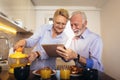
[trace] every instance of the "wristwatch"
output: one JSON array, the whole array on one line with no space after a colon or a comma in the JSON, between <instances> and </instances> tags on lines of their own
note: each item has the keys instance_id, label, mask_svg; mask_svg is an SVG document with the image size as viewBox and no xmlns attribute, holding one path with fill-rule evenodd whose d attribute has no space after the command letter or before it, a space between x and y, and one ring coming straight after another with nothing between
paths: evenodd
<instances>
[{"instance_id":1,"label":"wristwatch","mask_svg":"<svg viewBox=\"0 0 120 80\"><path fill-rule=\"evenodd\" d=\"M77 54L77 58L76 58L73 60L79 62L80 58L80 56L81 55Z\"/></svg>"}]
</instances>

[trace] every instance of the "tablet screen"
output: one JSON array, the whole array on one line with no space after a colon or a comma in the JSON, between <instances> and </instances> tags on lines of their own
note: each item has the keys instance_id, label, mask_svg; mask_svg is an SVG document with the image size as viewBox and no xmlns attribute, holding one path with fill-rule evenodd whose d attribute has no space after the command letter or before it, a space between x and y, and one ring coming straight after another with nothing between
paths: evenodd
<instances>
[{"instance_id":1,"label":"tablet screen","mask_svg":"<svg viewBox=\"0 0 120 80\"><path fill-rule=\"evenodd\" d=\"M51 57L59 57L59 56L56 51L57 46L63 46L64 48L64 45L62 44L43 44L42 46L50 58Z\"/></svg>"}]
</instances>

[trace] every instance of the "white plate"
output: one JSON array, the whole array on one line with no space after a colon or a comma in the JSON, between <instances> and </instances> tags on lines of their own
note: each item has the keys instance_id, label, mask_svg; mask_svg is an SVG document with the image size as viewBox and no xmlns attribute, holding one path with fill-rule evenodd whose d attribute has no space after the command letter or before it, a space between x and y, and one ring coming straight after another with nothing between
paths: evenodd
<instances>
[{"instance_id":1,"label":"white plate","mask_svg":"<svg viewBox=\"0 0 120 80\"><path fill-rule=\"evenodd\" d=\"M32 73L35 75L40 76L40 74L36 72L38 71L36 70L35 69ZM51 75L55 75L56 73L56 71L54 69L53 72Z\"/></svg>"},{"instance_id":2,"label":"white plate","mask_svg":"<svg viewBox=\"0 0 120 80\"><path fill-rule=\"evenodd\" d=\"M70 74L70 76L75 76L75 77L83 75L81 74Z\"/></svg>"}]
</instances>

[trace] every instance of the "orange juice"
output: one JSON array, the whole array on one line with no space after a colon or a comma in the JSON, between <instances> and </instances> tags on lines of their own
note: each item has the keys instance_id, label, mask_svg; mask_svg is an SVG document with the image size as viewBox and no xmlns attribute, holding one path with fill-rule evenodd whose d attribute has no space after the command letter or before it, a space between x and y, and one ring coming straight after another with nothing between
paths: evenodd
<instances>
[{"instance_id":1,"label":"orange juice","mask_svg":"<svg viewBox=\"0 0 120 80\"><path fill-rule=\"evenodd\" d=\"M40 74L42 79L50 79L51 75L51 70L49 69L41 69Z\"/></svg>"},{"instance_id":2,"label":"orange juice","mask_svg":"<svg viewBox=\"0 0 120 80\"><path fill-rule=\"evenodd\" d=\"M70 70L68 69L61 69L60 72L60 78L63 79L67 79L65 80L70 79Z\"/></svg>"}]
</instances>

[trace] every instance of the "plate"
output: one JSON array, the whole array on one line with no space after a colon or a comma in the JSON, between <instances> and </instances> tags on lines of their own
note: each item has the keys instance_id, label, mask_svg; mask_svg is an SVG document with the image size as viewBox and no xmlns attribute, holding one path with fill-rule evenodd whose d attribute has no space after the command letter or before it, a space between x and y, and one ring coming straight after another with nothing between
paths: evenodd
<instances>
[{"instance_id":1,"label":"plate","mask_svg":"<svg viewBox=\"0 0 120 80\"><path fill-rule=\"evenodd\" d=\"M74 76L82 76L83 68L78 67L74 65L70 67L71 70L71 74L69 75Z\"/></svg>"},{"instance_id":2,"label":"plate","mask_svg":"<svg viewBox=\"0 0 120 80\"><path fill-rule=\"evenodd\" d=\"M40 71L38 70L34 70L32 73L35 75L40 76L40 72L39 74ZM55 75L56 73L55 69L54 71L53 69L51 75Z\"/></svg>"},{"instance_id":3,"label":"plate","mask_svg":"<svg viewBox=\"0 0 120 80\"><path fill-rule=\"evenodd\" d=\"M81 74L70 74L70 76L74 76L75 77L83 75Z\"/></svg>"}]
</instances>

